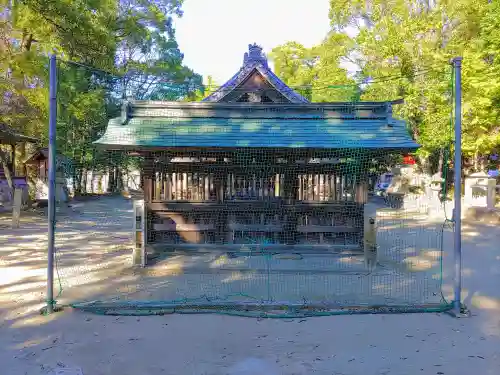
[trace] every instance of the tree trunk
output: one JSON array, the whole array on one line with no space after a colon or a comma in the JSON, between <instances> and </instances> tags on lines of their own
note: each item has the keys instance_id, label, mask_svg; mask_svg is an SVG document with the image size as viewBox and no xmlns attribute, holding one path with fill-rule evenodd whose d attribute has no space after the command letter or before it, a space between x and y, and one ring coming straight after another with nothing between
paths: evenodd
<instances>
[{"instance_id":1,"label":"tree trunk","mask_svg":"<svg viewBox=\"0 0 500 375\"><path fill-rule=\"evenodd\" d=\"M123 189L123 175L121 169L122 168L117 167L117 174L116 172L117 180L117 185L116 183L117 191L115 192L120 193Z\"/></svg>"},{"instance_id":2,"label":"tree trunk","mask_svg":"<svg viewBox=\"0 0 500 375\"><path fill-rule=\"evenodd\" d=\"M486 171L487 167L487 159L485 157L481 157L480 160L480 171L482 172Z\"/></svg>"},{"instance_id":3,"label":"tree trunk","mask_svg":"<svg viewBox=\"0 0 500 375\"><path fill-rule=\"evenodd\" d=\"M80 192L81 184L81 171L80 171L77 169L76 169L73 174L73 180L72 178L73 188L73 193Z\"/></svg>"},{"instance_id":4,"label":"tree trunk","mask_svg":"<svg viewBox=\"0 0 500 375\"><path fill-rule=\"evenodd\" d=\"M90 193L93 194L95 193L94 188L94 181L95 179L94 170L91 170L90 173L90 191L91 189Z\"/></svg>"},{"instance_id":5,"label":"tree trunk","mask_svg":"<svg viewBox=\"0 0 500 375\"><path fill-rule=\"evenodd\" d=\"M422 156L421 159L421 164L422 172L427 175L431 176L432 175L432 171L431 164L429 158L430 157L426 157Z\"/></svg>"},{"instance_id":6,"label":"tree trunk","mask_svg":"<svg viewBox=\"0 0 500 375\"><path fill-rule=\"evenodd\" d=\"M22 143L21 144L20 151L19 160L22 161L26 160L26 143L24 142ZM28 173L26 164L23 163L22 166L23 175L27 177L28 179Z\"/></svg>"},{"instance_id":7,"label":"tree trunk","mask_svg":"<svg viewBox=\"0 0 500 375\"><path fill-rule=\"evenodd\" d=\"M475 152L473 158L473 164L474 172L478 172L479 170L479 157L477 152Z\"/></svg>"},{"instance_id":8,"label":"tree trunk","mask_svg":"<svg viewBox=\"0 0 500 375\"><path fill-rule=\"evenodd\" d=\"M0 164L3 168L6 180L10 189L13 190L13 182L12 178L13 176L10 167L7 155L0 147Z\"/></svg>"},{"instance_id":9,"label":"tree trunk","mask_svg":"<svg viewBox=\"0 0 500 375\"><path fill-rule=\"evenodd\" d=\"M441 148L439 152L438 167L437 172L440 173L441 176L443 176L444 157L444 149Z\"/></svg>"},{"instance_id":10,"label":"tree trunk","mask_svg":"<svg viewBox=\"0 0 500 375\"><path fill-rule=\"evenodd\" d=\"M82 171L81 189L81 191L82 195L83 194L87 193L87 182L88 172L86 168L83 168Z\"/></svg>"}]
</instances>

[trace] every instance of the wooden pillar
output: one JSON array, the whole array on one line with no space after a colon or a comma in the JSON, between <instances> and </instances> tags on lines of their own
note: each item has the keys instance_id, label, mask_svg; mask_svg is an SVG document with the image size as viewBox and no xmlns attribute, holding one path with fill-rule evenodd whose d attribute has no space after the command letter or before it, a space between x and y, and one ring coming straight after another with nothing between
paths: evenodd
<instances>
[{"instance_id":1,"label":"wooden pillar","mask_svg":"<svg viewBox=\"0 0 500 375\"><path fill-rule=\"evenodd\" d=\"M298 213L294 208L283 210L284 219L283 232L283 243L290 245L296 244L297 240L297 229ZM286 171L284 177L284 193L285 197L284 202L288 207L294 207L297 201L298 191L299 186L298 179L298 175L294 169L290 171Z\"/></svg>"},{"instance_id":2,"label":"wooden pillar","mask_svg":"<svg viewBox=\"0 0 500 375\"><path fill-rule=\"evenodd\" d=\"M367 203L368 197L368 184L366 180L361 180L363 181L358 182L355 187L355 200L357 203L361 203L363 204Z\"/></svg>"},{"instance_id":3,"label":"wooden pillar","mask_svg":"<svg viewBox=\"0 0 500 375\"><path fill-rule=\"evenodd\" d=\"M143 170L144 180L143 192L144 194L144 244L145 247L149 241L153 240L152 233L149 229L153 226L150 224L152 219L152 215L149 209L149 203L151 203L153 199L154 177L154 169L153 165L154 161L152 153L148 153L145 157L145 162Z\"/></svg>"},{"instance_id":4,"label":"wooden pillar","mask_svg":"<svg viewBox=\"0 0 500 375\"><path fill-rule=\"evenodd\" d=\"M153 157L151 154L147 154L145 162L143 171L144 177L144 188L143 186L144 194L144 199L146 203L151 203L153 199L154 174L154 170Z\"/></svg>"},{"instance_id":5,"label":"wooden pillar","mask_svg":"<svg viewBox=\"0 0 500 375\"><path fill-rule=\"evenodd\" d=\"M229 216L226 210L219 210L210 213L214 216L210 220L215 220L215 242L219 244L225 243L227 239L225 235L227 226L227 221ZM227 179L227 169L224 173L221 167L216 169L217 172L214 175L214 186L217 202L217 203L222 205L225 201L224 196L225 193L224 184L225 179ZM224 161L224 157L218 157L215 163L223 165Z\"/></svg>"},{"instance_id":6,"label":"wooden pillar","mask_svg":"<svg viewBox=\"0 0 500 375\"><path fill-rule=\"evenodd\" d=\"M173 181L172 176L173 168L172 164L171 159L169 156L167 159L166 157L166 167L165 165L163 169L164 177L163 185L164 183L164 198L162 198L166 201L169 201L173 199L172 196L173 189L172 188Z\"/></svg>"}]
</instances>

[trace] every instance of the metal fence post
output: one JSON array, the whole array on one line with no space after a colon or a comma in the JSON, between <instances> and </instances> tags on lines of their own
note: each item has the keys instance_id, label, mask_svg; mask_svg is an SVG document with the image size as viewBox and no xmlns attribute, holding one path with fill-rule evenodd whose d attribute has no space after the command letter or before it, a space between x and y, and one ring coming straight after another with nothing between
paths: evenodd
<instances>
[{"instance_id":1,"label":"metal fence post","mask_svg":"<svg viewBox=\"0 0 500 375\"><path fill-rule=\"evenodd\" d=\"M462 196L461 177L462 168L461 157L462 152L461 147L461 71L462 57L457 57L452 60L455 80L454 84L455 90L455 145L454 170L455 174L454 179L454 225L455 229L454 234L454 253L455 267L454 298L453 305L454 313L458 316L461 312L461 213L461 194Z\"/></svg>"},{"instance_id":2,"label":"metal fence post","mask_svg":"<svg viewBox=\"0 0 500 375\"><path fill-rule=\"evenodd\" d=\"M57 107L57 82L56 55L50 55L49 72L49 135L49 142L48 193L48 245L47 284L47 313L51 314L54 310L54 293L53 289L54 281L54 265L55 243L56 200L55 198L56 188L55 180L56 176L56 129Z\"/></svg>"}]
</instances>

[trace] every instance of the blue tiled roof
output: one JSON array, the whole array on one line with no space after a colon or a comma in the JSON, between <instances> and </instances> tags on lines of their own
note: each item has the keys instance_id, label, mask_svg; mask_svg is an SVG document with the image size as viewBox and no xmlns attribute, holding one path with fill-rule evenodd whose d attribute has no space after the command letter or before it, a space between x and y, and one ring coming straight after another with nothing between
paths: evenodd
<instances>
[{"instance_id":1,"label":"blue tiled roof","mask_svg":"<svg viewBox=\"0 0 500 375\"><path fill-rule=\"evenodd\" d=\"M124 126L120 118L112 119L104 136L95 143L111 149L142 147L180 147L267 148L304 148L327 149L350 148L386 149L415 149L419 147L411 138L403 121L391 119L352 119L329 118L315 119L295 119L273 118L266 119L232 118L210 118L140 117L130 119Z\"/></svg>"}]
</instances>

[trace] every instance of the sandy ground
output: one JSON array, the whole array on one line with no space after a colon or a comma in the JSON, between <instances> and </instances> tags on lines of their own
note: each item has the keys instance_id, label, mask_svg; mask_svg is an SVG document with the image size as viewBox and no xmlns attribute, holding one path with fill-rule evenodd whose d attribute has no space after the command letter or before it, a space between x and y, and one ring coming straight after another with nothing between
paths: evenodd
<instances>
[{"instance_id":1,"label":"sandy ground","mask_svg":"<svg viewBox=\"0 0 500 375\"><path fill-rule=\"evenodd\" d=\"M49 374L64 368L82 368L84 375L117 374L214 374L239 373L238 364L254 370L249 373L290 374L470 374L498 374L500 364L500 228L471 223L463 227L463 299L472 312L472 318L456 319L440 314L337 316L305 319L263 320L211 315L170 315L158 317L109 317L86 314L69 309L48 317L36 313L44 298L46 226L44 217L37 215L25 215L20 229L10 230L6 216L0 220L0 359L2 375ZM359 302L363 300L416 303L436 302L439 289L439 225L419 219L416 215L404 218L382 217L379 240L381 245L380 267L374 275L361 275L359 259L345 261L308 258L307 262L270 260L267 266L289 268L290 273L276 273L268 277L265 290L254 274L251 282L242 276L242 270L267 268L262 259L197 259L194 266L182 257L160 262L143 273L130 271L130 229L132 225L130 203L119 198L77 205L59 215L57 242L59 268L63 291L58 301L88 300L122 295L122 299L149 299L223 295L237 290L262 297L290 300L304 298L321 301L328 291L343 301ZM452 258L452 233L445 231L444 278L443 292L448 296L451 292ZM295 271L319 271L323 267L334 272L309 272L309 279L290 279ZM285 274L289 280L280 284L294 287L277 288L277 280ZM257 360L263 360L266 370L259 370ZM213 271L203 274L192 271L201 268ZM276 290L268 291L269 279ZM178 272L190 268L192 272Z\"/></svg>"}]
</instances>

